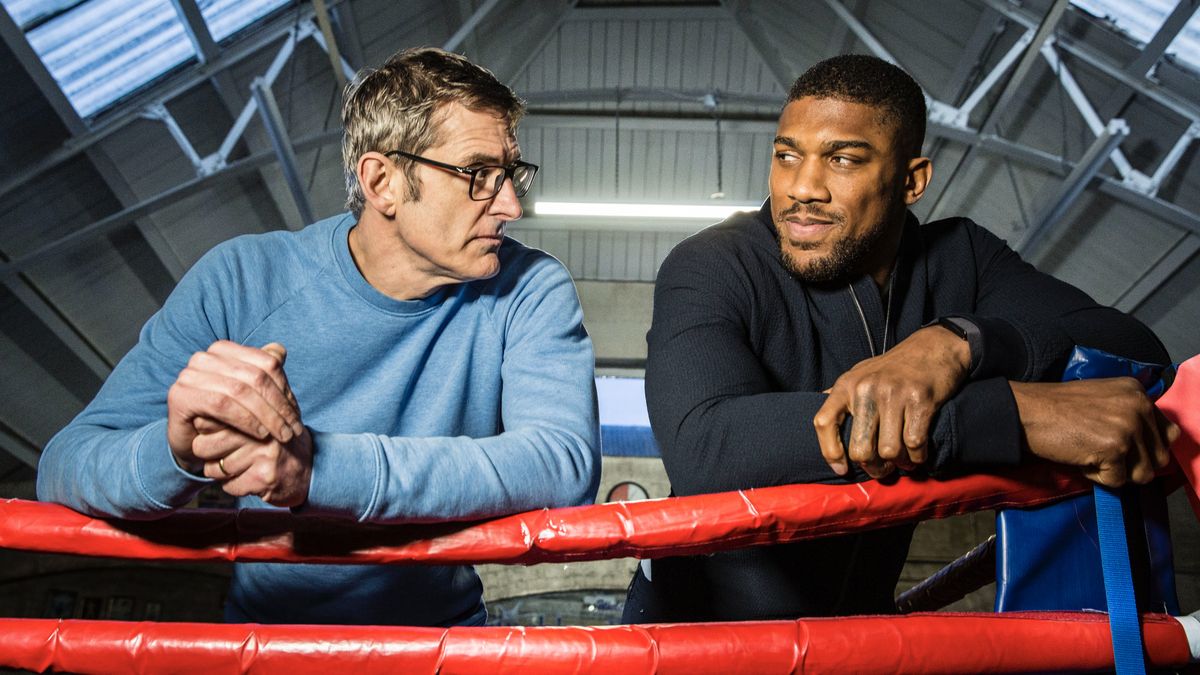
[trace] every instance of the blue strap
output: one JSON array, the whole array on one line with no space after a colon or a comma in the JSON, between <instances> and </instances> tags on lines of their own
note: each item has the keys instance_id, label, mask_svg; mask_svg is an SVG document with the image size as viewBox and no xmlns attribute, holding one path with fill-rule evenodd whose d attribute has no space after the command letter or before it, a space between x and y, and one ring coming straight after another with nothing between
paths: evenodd
<instances>
[{"instance_id":1,"label":"blue strap","mask_svg":"<svg viewBox=\"0 0 1200 675\"><path fill-rule=\"evenodd\" d=\"M1137 606L1132 579L1121 497L1119 492L1097 484L1094 491L1101 560L1113 647L1115 669L1118 675L1146 674Z\"/></svg>"}]
</instances>

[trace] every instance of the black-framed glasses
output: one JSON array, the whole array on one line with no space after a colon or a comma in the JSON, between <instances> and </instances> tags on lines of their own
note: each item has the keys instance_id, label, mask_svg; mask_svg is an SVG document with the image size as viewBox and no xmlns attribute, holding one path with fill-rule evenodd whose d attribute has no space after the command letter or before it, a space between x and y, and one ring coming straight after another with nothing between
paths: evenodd
<instances>
[{"instance_id":1,"label":"black-framed glasses","mask_svg":"<svg viewBox=\"0 0 1200 675\"><path fill-rule=\"evenodd\" d=\"M470 177L469 195L472 200L479 201L489 200L500 192L505 180L512 179L514 189L517 197L523 197L528 191L538 171L539 166L519 160L508 166L488 165L469 167L456 166L398 150L383 153L389 155L395 154L415 161Z\"/></svg>"}]
</instances>

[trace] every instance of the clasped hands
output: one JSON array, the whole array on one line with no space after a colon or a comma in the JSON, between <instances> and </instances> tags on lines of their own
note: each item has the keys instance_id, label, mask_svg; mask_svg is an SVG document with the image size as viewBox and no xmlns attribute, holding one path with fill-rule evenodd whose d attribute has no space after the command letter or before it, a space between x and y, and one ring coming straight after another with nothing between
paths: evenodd
<instances>
[{"instance_id":1,"label":"clasped hands","mask_svg":"<svg viewBox=\"0 0 1200 675\"><path fill-rule=\"evenodd\" d=\"M186 469L219 481L224 491L234 496L257 495L269 504L283 507L298 506L307 499L312 467L312 442L283 369L287 353L282 345L273 342L260 349L220 340L203 352L195 352L168 392L168 442L177 462Z\"/></svg>"},{"instance_id":2,"label":"clasped hands","mask_svg":"<svg viewBox=\"0 0 1200 675\"><path fill-rule=\"evenodd\" d=\"M909 470L927 461L930 429L937 411L967 380L970 358L967 343L940 326L923 328L883 355L862 361L838 378L813 420L823 457L838 475L848 474L848 462L855 462L872 478L883 477L898 469ZM1057 383L1010 382L1027 450L1037 457L1080 468L1087 479L1115 488L1129 481L1146 484L1169 460L1169 447L1180 434L1179 428L1164 418L1133 378L1122 377ZM842 443L841 426L847 415L853 416L848 448Z\"/></svg>"}]
</instances>

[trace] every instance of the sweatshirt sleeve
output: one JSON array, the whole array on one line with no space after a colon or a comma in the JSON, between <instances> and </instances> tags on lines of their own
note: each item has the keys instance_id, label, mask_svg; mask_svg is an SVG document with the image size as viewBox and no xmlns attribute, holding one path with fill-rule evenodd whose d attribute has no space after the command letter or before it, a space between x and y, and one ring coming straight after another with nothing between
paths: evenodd
<instances>
[{"instance_id":1,"label":"sweatshirt sleeve","mask_svg":"<svg viewBox=\"0 0 1200 675\"><path fill-rule=\"evenodd\" d=\"M997 237L981 227L967 223L979 276L976 308L973 314L963 314L980 326L983 345L981 362L972 376L977 379L1000 376L1017 381L1054 381L1058 379L1075 345L1100 349L1124 357L1150 363L1168 364L1170 356L1153 332L1134 317L1097 303L1084 292L1069 284L1037 270Z\"/></svg>"},{"instance_id":2,"label":"sweatshirt sleeve","mask_svg":"<svg viewBox=\"0 0 1200 675\"><path fill-rule=\"evenodd\" d=\"M1098 348L1124 357L1154 363L1167 363L1169 356L1155 335L1138 320L1115 309L1099 305L1084 292L1031 266L994 234L964 219L954 219L937 224L944 234L965 233L974 265L974 311L951 314L967 318L980 328L982 354L971 375L971 381L939 412L937 436L945 439L946 449L938 455L934 469L957 466L974 467L1020 462L1023 445L1021 423L1008 381L1057 381L1075 345Z\"/></svg>"},{"instance_id":3,"label":"sweatshirt sleeve","mask_svg":"<svg viewBox=\"0 0 1200 675\"><path fill-rule=\"evenodd\" d=\"M736 265L695 238L678 245L661 266L655 288L652 326L647 336L648 348L646 391L649 416L673 490L678 496L797 483L844 483L823 461L812 420L827 396L817 391L780 391L751 347L749 326L754 298Z\"/></svg>"},{"instance_id":4,"label":"sweatshirt sleeve","mask_svg":"<svg viewBox=\"0 0 1200 675\"><path fill-rule=\"evenodd\" d=\"M314 432L314 469L308 501L297 512L324 514L376 522L423 522L472 519L539 508L587 504L594 501L599 481L600 446L592 345L583 326L582 312L573 283L562 265L548 256L537 259L510 301L497 305L498 336L476 336L504 341L500 402L503 429L495 436L484 438L450 437L408 437Z\"/></svg>"},{"instance_id":5,"label":"sweatshirt sleeve","mask_svg":"<svg viewBox=\"0 0 1200 675\"><path fill-rule=\"evenodd\" d=\"M91 515L129 519L158 518L185 504L211 480L189 474L176 464L166 439L167 392L193 353L224 337L225 310L215 289L225 273L219 248L198 261L173 292L159 312L152 316L140 332L139 341L118 364L92 402L70 423L51 439L42 453L37 474L37 492L39 500L56 502Z\"/></svg>"}]
</instances>

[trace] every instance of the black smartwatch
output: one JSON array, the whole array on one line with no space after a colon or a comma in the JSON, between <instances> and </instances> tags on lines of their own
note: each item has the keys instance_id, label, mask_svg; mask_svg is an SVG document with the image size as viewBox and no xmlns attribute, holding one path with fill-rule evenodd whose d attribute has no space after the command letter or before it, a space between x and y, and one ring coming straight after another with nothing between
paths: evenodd
<instances>
[{"instance_id":1,"label":"black smartwatch","mask_svg":"<svg viewBox=\"0 0 1200 675\"><path fill-rule=\"evenodd\" d=\"M955 316L948 316L939 318L930 324L944 327L968 343L970 358L969 374L973 376L981 361L983 348L981 331L977 325L972 321L963 317Z\"/></svg>"}]
</instances>

